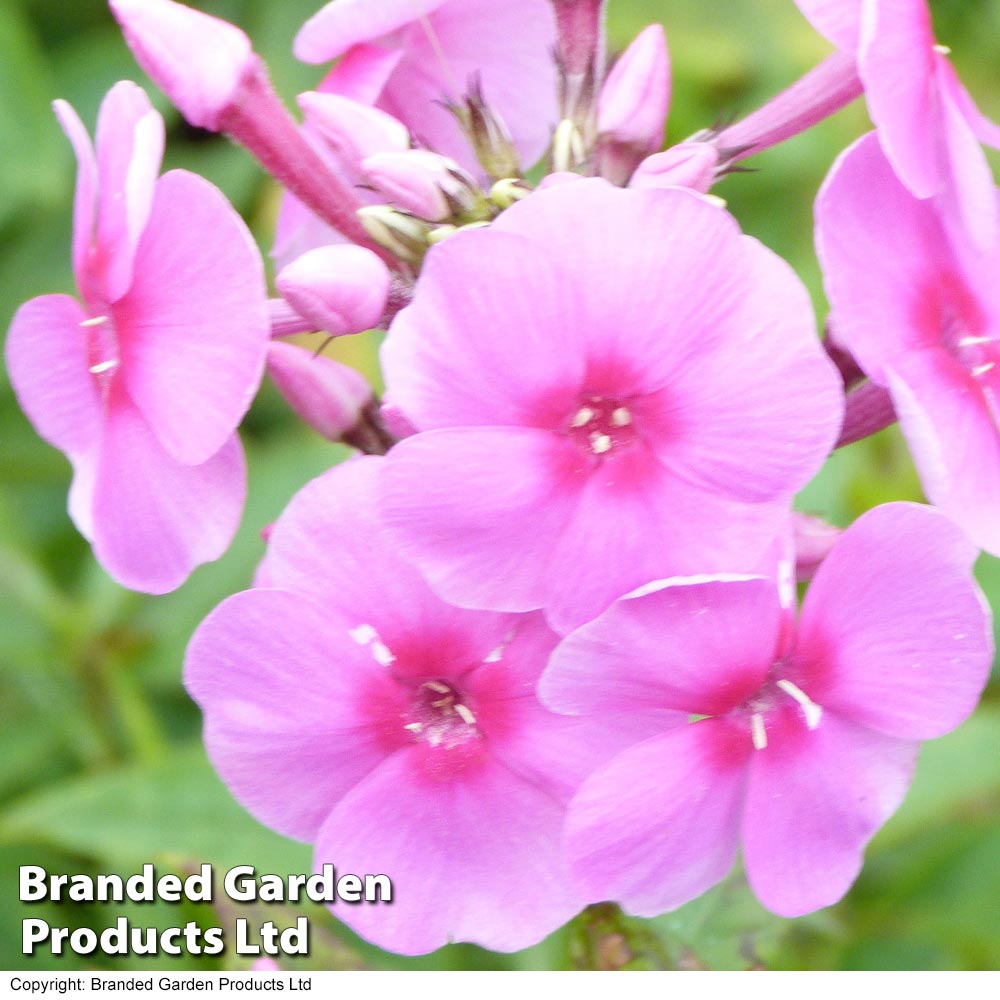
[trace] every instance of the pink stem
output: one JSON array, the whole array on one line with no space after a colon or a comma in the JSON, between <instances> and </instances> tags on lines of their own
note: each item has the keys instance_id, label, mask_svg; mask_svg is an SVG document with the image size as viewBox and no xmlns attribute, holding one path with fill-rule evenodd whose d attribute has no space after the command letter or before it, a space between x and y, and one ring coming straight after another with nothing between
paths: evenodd
<instances>
[{"instance_id":1,"label":"pink stem","mask_svg":"<svg viewBox=\"0 0 1000 1000\"><path fill-rule=\"evenodd\" d=\"M555 11L558 34L558 50L563 68L570 76L585 75L596 62L603 46L603 34L602 29L604 0L551 0Z\"/></svg>"},{"instance_id":2,"label":"pink stem","mask_svg":"<svg viewBox=\"0 0 1000 1000\"><path fill-rule=\"evenodd\" d=\"M863 86L858 76L853 56L836 52L756 111L718 134L713 142L721 150L730 149L736 151L728 158L731 163L760 152L800 133L845 107L863 93Z\"/></svg>"},{"instance_id":3,"label":"pink stem","mask_svg":"<svg viewBox=\"0 0 1000 1000\"><path fill-rule=\"evenodd\" d=\"M897 417L890 394L887 390L871 382L866 382L847 395L845 417L840 436L835 447L840 448L874 434L896 422Z\"/></svg>"}]
</instances>

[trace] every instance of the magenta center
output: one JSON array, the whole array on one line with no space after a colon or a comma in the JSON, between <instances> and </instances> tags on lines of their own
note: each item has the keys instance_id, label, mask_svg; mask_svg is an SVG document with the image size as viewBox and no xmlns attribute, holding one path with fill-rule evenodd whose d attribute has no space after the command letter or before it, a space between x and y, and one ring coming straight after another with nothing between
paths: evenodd
<instances>
[{"instance_id":1,"label":"magenta center","mask_svg":"<svg viewBox=\"0 0 1000 1000\"><path fill-rule=\"evenodd\" d=\"M430 746L451 749L481 738L476 717L457 687L448 681L436 679L422 682L414 691L404 727L417 742L425 743Z\"/></svg>"},{"instance_id":2,"label":"magenta center","mask_svg":"<svg viewBox=\"0 0 1000 1000\"><path fill-rule=\"evenodd\" d=\"M610 455L633 443L636 438L632 412L626 402L614 398L591 395L582 398L577 408L569 415L567 432L580 448L598 457Z\"/></svg>"}]
</instances>

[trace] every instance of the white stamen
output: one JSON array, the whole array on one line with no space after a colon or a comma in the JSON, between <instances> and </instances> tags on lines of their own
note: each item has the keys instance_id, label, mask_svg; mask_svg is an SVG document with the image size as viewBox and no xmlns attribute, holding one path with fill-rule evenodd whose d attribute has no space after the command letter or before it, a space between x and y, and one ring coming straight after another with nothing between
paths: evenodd
<instances>
[{"instance_id":1,"label":"white stamen","mask_svg":"<svg viewBox=\"0 0 1000 1000\"><path fill-rule=\"evenodd\" d=\"M474 714L464 705L459 703L454 705L454 710L467 725L474 725L476 721Z\"/></svg>"},{"instance_id":2,"label":"white stamen","mask_svg":"<svg viewBox=\"0 0 1000 1000\"><path fill-rule=\"evenodd\" d=\"M991 371L996 366L996 362L990 362L974 367L971 371L972 376L977 377Z\"/></svg>"},{"instance_id":3,"label":"white stamen","mask_svg":"<svg viewBox=\"0 0 1000 1000\"><path fill-rule=\"evenodd\" d=\"M371 643L371 649L374 659L382 666L388 667L395 661L395 657L385 644L377 639Z\"/></svg>"},{"instance_id":4,"label":"white stamen","mask_svg":"<svg viewBox=\"0 0 1000 1000\"><path fill-rule=\"evenodd\" d=\"M977 346L992 343L991 338L986 336L967 336L962 338L957 342L959 347Z\"/></svg>"},{"instance_id":5,"label":"white stamen","mask_svg":"<svg viewBox=\"0 0 1000 1000\"><path fill-rule=\"evenodd\" d=\"M418 733L422 731L423 725L419 722L412 722L412 723L405 724L403 728L409 731L414 733Z\"/></svg>"},{"instance_id":6,"label":"white stamen","mask_svg":"<svg viewBox=\"0 0 1000 1000\"><path fill-rule=\"evenodd\" d=\"M424 687L433 692L442 694L446 694L450 693L450 689L445 683L435 681L424 682Z\"/></svg>"},{"instance_id":7,"label":"white stamen","mask_svg":"<svg viewBox=\"0 0 1000 1000\"><path fill-rule=\"evenodd\" d=\"M369 624L362 624L348 631L351 638L360 645L370 645L371 651L374 658L379 665L388 667L395 661L395 657L385 644L381 640L375 628Z\"/></svg>"},{"instance_id":8,"label":"white stamen","mask_svg":"<svg viewBox=\"0 0 1000 1000\"><path fill-rule=\"evenodd\" d=\"M629 410L624 407L619 407L614 410L611 415L611 422L618 427L623 427L631 424L631 416Z\"/></svg>"},{"instance_id":9,"label":"white stamen","mask_svg":"<svg viewBox=\"0 0 1000 1000\"><path fill-rule=\"evenodd\" d=\"M119 362L117 359L112 359L93 365L88 369L91 374L99 375L112 370L118 366Z\"/></svg>"},{"instance_id":10,"label":"white stamen","mask_svg":"<svg viewBox=\"0 0 1000 1000\"><path fill-rule=\"evenodd\" d=\"M763 715L756 713L751 716L751 735L754 748L758 750L765 749L768 744L766 730Z\"/></svg>"},{"instance_id":11,"label":"white stamen","mask_svg":"<svg viewBox=\"0 0 1000 1000\"><path fill-rule=\"evenodd\" d=\"M444 709L446 714L451 712L453 708L453 702L450 696L431 702L432 707Z\"/></svg>"},{"instance_id":12,"label":"white stamen","mask_svg":"<svg viewBox=\"0 0 1000 1000\"><path fill-rule=\"evenodd\" d=\"M613 443L610 436L595 431L590 437L592 451L596 454L603 454L611 450Z\"/></svg>"},{"instance_id":13,"label":"white stamen","mask_svg":"<svg viewBox=\"0 0 1000 1000\"><path fill-rule=\"evenodd\" d=\"M704 200L713 204L720 208L725 209L727 206L727 200L717 195L707 194L702 196Z\"/></svg>"},{"instance_id":14,"label":"white stamen","mask_svg":"<svg viewBox=\"0 0 1000 1000\"><path fill-rule=\"evenodd\" d=\"M799 688L793 683L787 680L780 680L776 682L778 687L801 705L807 727L810 731L816 729L822 719L822 708L814 702Z\"/></svg>"},{"instance_id":15,"label":"white stamen","mask_svg":"<svg viewBox=\"0 0 1000 1000\"><path fill-rule=\"evenodd\" d=\"M952 50L949 46L942 44L936 44L932 47L934 51L946 56L950 54Z\"/></svg>"},{"instance_id":16,"label":"white stamen","mask_svg":"<svg viewBox=\"0 0 1000 1000\"><path fill-rule=\"evenodd\" d=\"M102 325L108 321L108 317L103 315L100 316L92 317L80 322L80 327L94 327Z\"/></svg>"},{"instance_id":17,"label":"white stamen","mask_svg":"<svg viewBox=\"0 0 1000 1000\"><path fill-rule=\"evenodd\" d=\"M499 646L484 657L483 662L486 663L494 663L501 661L504 650L504 646Z\"/></svg>"},{"instance_id":18,"label":"white stamen","mask_svg":"<svg viewBox=\"0 0 1000 1000\"><path fill-rule=\"evenodd\" d=\"M595 415L593 408L584 406L578 410L572 421L572 426L576 428L584 426L592 420Z\"/></svg>"},{"instance_id":19,"label":"white stamen","mask_svg":"<svg viewBox=\"0 0 1000 1000\"><path fill-rule=\"evenodd\" d=\"M377 638L377 633L373 626L366 624L362 624L353 629L349 630L349 635L354 641L360 645L366 645Z\"/></svg>"}]
</instances>

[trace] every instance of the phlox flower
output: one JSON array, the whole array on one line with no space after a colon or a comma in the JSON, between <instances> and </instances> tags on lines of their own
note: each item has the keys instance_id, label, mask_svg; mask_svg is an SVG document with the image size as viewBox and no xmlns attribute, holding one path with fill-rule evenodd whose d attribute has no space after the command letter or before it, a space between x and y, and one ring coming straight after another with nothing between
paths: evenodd
<instances>
[{"instance_id":1,"label":"phlox flower","mask_svg":"<svg viewBox=\"0 0 1000 1000\"><path fill-rule=\"evenodd\" d=\"M402 547L444 599L463 606L519 611L543 608L558 631L575 627L642 582L678 574L752 569L785 520L790 497L818 469L838 431L843 404L839 379L818 346L808 294L786 264L739 230L727 212L690 191L622 191L597 178L549 187L508 208L490 228L456 235L430 251L412 303L395 318L382 351L388 398L420 432L393 448L383 480L380 508Z\"/></svg>"},{"instance_id":2,"label":"phlox flower","mask_svg":"<svg viewBox=\"0 0 1000 1000\"><path fill-rule=\"evenodd\" d=\"M180 169L157 178L163 147L163 123L140 88L125 81L112 88L100 108L95 149L73 109L57 101L55 111L77 155L78 169L74 210L73 267L82 302L65 295L45 295L23 305L12 320L5 358L18 400L42 437L65 453L74 467L69 510L80 531L92 542L97 559L116 580L134 589L157 593L178 587L196 565L220 556L237 528L245 492L245 470L241 447L234 433L257 388L263 370L269 327L262 263L246 227L218 190L201 178Z\"/></svg>"},{"instance_id":3,"label":"phlox flower","mask_svg":"<svg viewBox=\"0 0 1000 1000\"><path fill-rule=\"evenodd\" d=\"M985 251L979 251L953 227L947 226L940 203L915 199L896 178L873 135L861 139L839 158L821 191L816 205L817 247L831 308L831 326L836 341L852 353L871 381L888 389L929 499L953 517L979 546L1000 555L1000 242L1000 237Z\"/></svg>"},{"instance_id":4,"label":"phlox flower","mask_svg":"<svg viewBox=\"0 0 1000 1000\"><path fill-rule=\"evenodd\" d=\"M985 247L995 241L998 230L998 213L991 172L979 143L1000 149L1000 128L981 114L949 62L947 48L936 43L927 0L795 0L815 28L841 50L856 54L858 71L864 86L868 108L884 151L904 186L917 198L945 197L978 246Z\"/></svg>"},{"instance_id":5,"label":"phlox flower","mask_svg":"<svg viewBox=\"0 0 1000 1000\"><path fill-rule=\"evenodd\" d=\"M188 651L184 682L204 712L207 753L237 799L258 819L284 834L315 843L315 866L333 862L340 872L389 875L395 892L392 905L336 906L335 916L381 947L408 954L428 952L456 939L507 952L533 944L571 918L582 903L570 886L559 842L567 802L584 775L625 743L588 730L586 742L577 738L581 723L544 711L535 697L536 682L557 640L540 614L514 615L456 609L435 596L413 568L402 562L375 516L375 483L385 459L361 458L336 468L302 489L274 526L258 582L267 586L230 597L200 626ZM637 723L643 734L653 731L651 717Z\"/></svg>"},{"instance_id":6,"label":"phlox flower","mask_svg":"<svg viewBox=\"0 0 1000 1000\"><path fill-rule=\"evenodd\" d=\"M546 147L557 115L555 63L552 54L556 38L555 18L547 0L375 0L335 0L325 6L304 25L293 43L296 57L312 64L340 58L320 89L380 107L402 121L423 144L471 168L476 161L455 117L443 105L444 101L459 102L474 81L480 81L486 101L501 115L526 166L536 162Z\"/></svg>"},{"instance_id":7,"label":"phlox flower","mask_svg":"<svg viewBox=\"0 0 1000 1000\"><path fill-rule=\"evenodd\" d=\"M566 843L573 872L589 899L616 899L631 913L649 917L688 902L727 875L741 845L748 883L766 908L791 918L839 901L860 871L865 844L903 801L921 741L948 733L972 711L988 676L993 651L989 612L971 574L976 552L957 527L935 508L899 503L871 510L847 530L816 572L797 623L771 580L749 577L659 581L625 598L560 643L538 688L549 707L598 722L616 714L657 709L679 713L680 722L622 752L586 780L569 808Z\"/></svg>"}]
</instances>

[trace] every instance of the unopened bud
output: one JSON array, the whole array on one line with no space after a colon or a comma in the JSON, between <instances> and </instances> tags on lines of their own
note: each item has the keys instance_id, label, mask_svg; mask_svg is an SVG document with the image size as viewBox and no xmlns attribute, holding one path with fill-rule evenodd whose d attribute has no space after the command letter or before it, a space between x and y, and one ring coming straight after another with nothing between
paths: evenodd
<instances>
[{"instance_id":1,"label":"unopened bud","mask_svg":"<svg viewBox=\"0 0 1000 1000\"><path fill-rule=\"evenodd\" d=\"M341 441L362 419L364 409L373 401L373 392L367 380L355 370L331 359L284 341L272 341L269 347L267 365L269 374L282 395L300 418L321 435L331 441Z\"/></svg>"},{"instance_id":2,"label":"unopened bud","mask_svg":"<svg viewBox=\"0 0 1000 1000\"><path fill-rule=\"evenodd\" d=\"M233 24L170 0L110 0L110 6L138 63L166 94L192 125L212 130L220 129L220 118L229 107L243 84L261 65L246 34Z\"/></svg>"},{"instance_id":3,"label":"unopened bud","mask_svg":"<svg viewBox=\"0 0 1000 1000\"><path fill-rule=\"evenodd\" d=\"M393 116L381 110L339 95L319 92L307 92L299 95L298 103L306 121L351 168L358 170L362 161L372 155L385 152L401 152L410 148L409 130Z\"/></svg>"},{"instance_id":4,"label":"unopened bud","mask_svg":"<svg viewBox=\"0 0 1000 1000\"><path fill-rule=\"evenodd\" d=\"M432 227L426 222L404 212L398 211L386 205L365 206L358 210L357 214L365 230L377 243L397 256L400 260L417 265L423 258L429 245L429 237Z\"/></svg>"},{"instance_id":5,"label":"unopened bud","mask_svg":"<svg viewBox=\"0 0 1000 1000\"><path fill-rule=\"evenodd\" d=\"M489 193L489 200L500 209L506 209L532 192L532 188L523 180L516 178L504 178L496 182L492 187Z\"/></svg>"},{"instance_id":6,"label":"unopened bud","mask_svg":"<svg viewBox=\"0 0 1000 1000\"><path fill-rule=\"evenodd\" d=\"M367 157L361 165L367 180L395 206L424 220L438 222L474 213L483 202L483 197L475 182L455 161L427 150L414 149L401 152L383 152Z\"/></svg>"},{"instance_id":7,"label":"unopened bud","mask_svg":"<svg viewBox=\"0 0 1000 1000\"><path fill-rule=\"evenodd\" d=\"M715 181L719 158L718 151L712 143L687 141L644 159L632 175L628 185L632 189L654 189L677 186L684 187L706 194Z\"/></svg>"},{"instance_id":8,"label":"unopened bud","mask_svg":"<svg viewBox=\"0 0 1000 1000\"><path fill-rule=\"evenodd\" d=\"M479 162L492 180L521 175L519 157L511 135L503 119L484 99L480 81L476 80L461 104L450 108L459 120L471 143Z\"/></svg>"},{"instance_id":9,"label":"unopened bud","mask_svg":"<svg viewBox=\"0 0 1000 1000\"><path fill-rule=\"evenodd\" d=\"M363 248L347 244L335 244L308 251L283 269L277 276L276 284L282 295L295 310L313 324L315 329L325 331L334 336L358 333L376 326L385 311L391 280L387 267L375 254Z\"/></svg>"},{"instance_id":10,"label":"unopened bud","mask_svg":"<svg viewBox=\"0 0 1000 1000\"><path fill-rule=\"evenodd\" d=\"M670 66L665 34L661 25L655 23L643 30L626 50L611 70L601 91L598 106L598 157L601 174L616 183L624 183L641 160L662 147L670 95Z\"/></svg>"}]
</instances>

